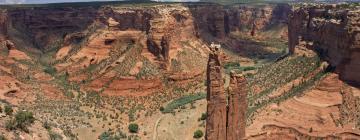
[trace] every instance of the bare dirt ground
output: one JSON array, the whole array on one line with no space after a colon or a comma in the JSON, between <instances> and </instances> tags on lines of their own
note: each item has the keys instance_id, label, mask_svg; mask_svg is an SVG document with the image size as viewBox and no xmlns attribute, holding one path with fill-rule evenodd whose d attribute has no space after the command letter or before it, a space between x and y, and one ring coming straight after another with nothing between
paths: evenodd
<instances>
[{"instance_id":1,"label":"bare dirt ground","mask_svg":"<svg viewBox=\"0 0 360 140\"><path fill-rule=\"evenodd\" d=\"M195 108L191 109L190 105L186 105L186 109L183 109L177 110L175 114L166 114L162 115L160 120L155 130L157 130L155 134L155 140L190 140L194 139L193 137L193 133L197 130L201 130L205 133L205 122L203 121L199 121L199 117L200 119L202 112L203 114L206 110L206 100L204 99L202 100L196 101L196 103L194 103Z\"/></svg>"},{"instance_id":2,"label":"bare dirt ground","mask_svg":"<svg viewBox=\"0 0 360 140\"><path fill-rule=\"evenodd\" d=\"M341 88L343 84L338 78L337 74L329 74L312 89L306 91L304 95L299 97L295 97L288 100L282 103L269 105L257 114L255 119L253 123L247 129L247 136L257 135L263 132L264 126L270 126L270 125L282 127L292 128L302 133L310 136L323 137L334 134L351 133L359 135L360 133L359 129L355 129L354 124L347 124L341 125L338 123L340 119L340 111L338 105L340 105L343 101L341 94Z\"/></svg>"}]
</instances>

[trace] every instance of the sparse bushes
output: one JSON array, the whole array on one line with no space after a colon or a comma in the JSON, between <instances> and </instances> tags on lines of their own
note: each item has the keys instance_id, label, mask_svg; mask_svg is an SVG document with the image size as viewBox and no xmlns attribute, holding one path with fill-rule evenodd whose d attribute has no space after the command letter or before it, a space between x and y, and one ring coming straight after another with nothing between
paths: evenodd
<instances>
[{"instance_id":1,"label":"sparse bushes","mask_svg":"<svg viewBox=\"0 0 360 140\"><path fill-rule=\"evenodd\" d=\"M203 137L204 134L203 133L201 130L196 130L194 133L193 138L199 139L199 138Z\"/></svg>"},{"instance_id":2,"label":"sparse bushes","mask_svg":"<svg viewBox=\"0 0 360 140\"><path fill-rule=\"evenodd\" d=\"M45 68L44 71L46 73L50 74L51 75L55 75L57 71L56 68L49 66Z\"/></svg>"},{"instance_id":3,"label":"sparse bushes","mask_svg":"<svg viewBox=\"0 0 360 140\"><path fill-rule=\"evenodd\" d=\"M52 131L49 131L49 134L50 140L62 140L63 138L61 135Z\"/></svg>"},{"instance_id":4,"label":"sparse bushes","mask_svg":"<svg viewBox=\"0 0 360 140\"><path fill-rule=\"evenodd\" d=\"M9 130L20 129L26 132L28 132L27 126L31 125L35 120L35 119L32 112L24 111L18 111L13 119L6 122L5 127Z\"/></svg>"},{"instance_id":5,"label":"sparse bushes","mask_svg":"<svg viewBox=\"0 0 360 140\"><path fill-rule=\"evenodd\" d=\"M138 124L134 123L131 124L130 123L128 127L129 131L129 132L133 133L137 133L139 129L139 128Z\"/></svg>"},{"instance_id":6,"label":"sparse bushes","mask_svg":"<svg viewBox=\"0 0 360 140\"><path fill-rule=\"evenodd\" d=\"M7 116L8 115L12 115L13 111L12 107L8 105L6 105L4 109L4 110Z\"/></svg>"},{"instance_id":7,"label":"sparse bushes","mask_svg":"<svg viewBox=\"0 0 360 140\"><path fill-rule=\"evenodd\" d=\"M196 94L184 96L178 99L174 100L167 105L164 109L163 113L169 113L173 112L173 110L185 105L189 103L191 103L197 100L203 99L206 98L206 94L204 93L199 93L197 94Z\"/></svg>"}]
</instances>

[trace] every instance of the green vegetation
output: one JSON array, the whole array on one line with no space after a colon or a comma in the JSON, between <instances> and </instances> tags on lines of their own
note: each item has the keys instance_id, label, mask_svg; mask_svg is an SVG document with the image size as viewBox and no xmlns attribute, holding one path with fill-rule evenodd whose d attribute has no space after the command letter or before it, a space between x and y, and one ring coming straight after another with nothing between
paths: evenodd
<instances>
[{"instance_id":1,"label":"green vegetation","mask_svg":"<svg viewBox=\"0 0 360 140\"><path fill-rule=\"evenodd\" d=\"M112 136L110 132L106 131L104 132L99 136L99 140L111 140L112 138Z\"/></svg>"},{"instance_id":2,"label":"green vegetation","mask_svg":"<svg viewBox=\"0 0 360 140\"><path fill-rule=\"evenodd\" d=\"M176 109L187 104L195 102L196 100L200 100L206 98L206 94L204 93L198 93L196 94L188 95L181 97L178 99L176 99L171 102L164 107L164 111L161 112L166 113L170 113L174 111L174 109Z\"/></svg>"},{"instance_id":3,"label":"green vegetation","mask_svg":"<svg viewBox=\"0 0 360 140\"><path fill-rule=\"evenodd\" d=\"M17 128L22 130L26 132L28 132L27 126L31 125L35 120L35 119L32 112L24 111L19 111L15 114L15 118L6 122L6 128L9 130L13 130L17 129Z\"/></svg>"},{"instance_id":4,"label":"green vegetation","mask_svg":"<svg viewBox=\"0 0 360 140\"><path fill-rule=\"evenodd\" d=\"M127 138L126 134L119 130L117 132L107 131L103 132L98 138L100 139L98 140L118 140Z\"/></svg>"},{"instance_id":5,"label":"green vegetation","mask_svg":"<svg viewBox=\"0 0 360 140\"><path fill-rule=\"evenodd\" d=\"M202 113L202 116L201 114L200 120L206 120L207 116L207 113Z\"/></svg>"},{"instance_id":6,"label":"green vegetation","mask_svg":"<svg viewBox=\"0 0 360 140\"><path fill-rule=\"evenodd\" d=\"M254 112L259 109L272 103L279 103L288 99L292 97L297 96L301 94L306 90L315 85L315 82L321 79L327 72L325 71L317 73L313 78L309 79L311 80L306 81L295 87L294 87L289 91L281 96L277 97L273 99L266 100L260 103L256 104L256 106L248 108L247 116L250 117L252 117Z\"/></svg>"},{"instance_id":7,"label":"green vegetation","mask_svg":"<svg viewBox=\"0 0 360 140\"><path fill-rule=\"evenodd\" d=\"M146 78L147 78L158 75L159 73L159 67L158 69L155 65L151 64L151 62L147 60L145 60L144 62L143 60L143 65L139 72L136 76L137 79Z\"/></svg>"},{"instance_id":8,"label":"green vegetation","mask_svg":"<svg viewBox=\"0 0 360 140\"><path fill-rule=\"evenodd\" d=\"M12 107L8 105L7 104L4 108L4 111L6 115L12 115L13 111Z\"/></svg>"},{"instance_id":9,"label":"green vegetation","mask_svg":"<svg viewBox=\"0 0 360 140\"><path fill-rule=\"evenodd\" d=\"M139 128L138 124L134 123L131 123L131 125L130 123L128 127L129 131L129 132L133 133L137 133L139 129Z\"/></svg>"},{"instance_id":10,"label":"green vegetation","mask_svg":"<svg viewBox=\"0 0 360 140\"><path fill-rule=\"evenodd\" d=\"M63 137L59 134L55 132L51 131L47 132L49 133L50 140L63 140Z\"/></svg>"},{"instance_id":11,"label":"green vegetation","mask_svg":"<svg viewBox=\"0 0 360 140\"><path fill-rule=\"evenodd\" d=\"M162 113L165 109L162 105L159 110L160 110Z\"/></svg>"},{"instance_id":12,"label":"green vegetation","mask_svg":"<svg viewBox=\"0 0 360 140\"><path fill-rule=\"evenodd\" d=\"M232 71L236 71L238 72L245 71L256 70L256 67L252 66L246 66L242 67L241 68L240 63L236 62L229 62L225 64L224 63L224 68L226 73L228 74Z\"/></svg>"},{"instance_id":13,"label":"green vegetation","mask_svg":"<svg viewBox=\"0 0 360 140\"><path fill-rule=\"evenodd\" d=\"M44 71L46 73L47 73L51 75L55 75L57 72L56 68L49 66L45 68Z\"/></svg>"},{"instance_id":14,"label":"green vegetation","mask_svg":"<svg viewBox=\"0 0 360 140\"><path fill-rule=\"evenodd\" d=\"M49 122L47 121L43 123L43 127L48 130L51 130L51 126Z\"/></svg>"},{"instance_id":15,"label":"green vegetation","mask_svg":"<svg viewBox=\"0 0 360 140\"><path fill-rule=\"evenodd\" d=\"M257 99L262 100L262 97L267 95L277 88L299 77L304 76L308 74L316 69L320 66L320 60L317 56L311 57L298 56L296 57L288 57L275 63L267 65L262 66L254 76L248 78L249 83L249 87L259 87L263 89L260 93L254 93L253 89L250 89L250 94L249 102L252 107Z\"/></svg>"},{"instance_id":16,"label":"green vegetation","mask_svg":"<svg viewBox=\"0 0 360 140\"><path fill-rule=\"evenodd\" d=\"M0 140L6 140L5 136L2 134L0 136Z\"/></svg>"},{"instance_id":17,"label":"green vegetation","mask_svg":"<svg viewBox=\"0 0 360 140\"><path fill-rule=\"evenodd\" d=\"M196 130L194 133L193 138L198 139L202 137L203 137L204 133L200 130Z\"/></svg>"}]
</instances>

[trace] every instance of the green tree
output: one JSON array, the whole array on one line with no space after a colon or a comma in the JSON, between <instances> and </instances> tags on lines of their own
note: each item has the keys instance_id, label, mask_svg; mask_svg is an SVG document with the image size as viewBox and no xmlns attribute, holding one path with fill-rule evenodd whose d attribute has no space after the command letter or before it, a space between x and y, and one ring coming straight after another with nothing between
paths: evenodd
<instances>
[{"instance_id":1,"label":"green tree","mask_svg":"<svg viewBox=\"0 0 360 140\"><path fill-rule=\"evenodd\" d=\"M130 124L129 124L128 128L131 133L137 133L139 129L139 128L138 124L134 123Z\"/></svg>"},{"instance_id":2,"label":"green tree","mask_svg":"<svg viewBox=\"0 0 360 140\"><path fill-rule=\"evenodd\" d=\"M206 120L207 116L207 113L202 113L200 120L201 119L202 120Z\"/></svg>"},{"instance_id":3,"label":"green tree","mask_svg":"<svg viewBox=\"0 0 360 140\"><path fill-rule=\"evenodd\" d=\"M193 138L199 139L199 138L203 137L204 134L203 133L201 130L196 130L194 133Z\"/></svg>"}]
</instances>

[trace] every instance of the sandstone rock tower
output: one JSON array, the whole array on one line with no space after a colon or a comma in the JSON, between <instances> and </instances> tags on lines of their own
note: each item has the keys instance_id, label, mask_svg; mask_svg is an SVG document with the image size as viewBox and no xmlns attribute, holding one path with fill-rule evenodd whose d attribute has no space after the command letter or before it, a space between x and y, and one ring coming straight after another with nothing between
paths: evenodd
<instances>
[{"instance_id":1,"label":"sandstone rock tower","mask_svg":"<svg viewBox=\"0 0 360 140\"><path fill-rule=\"evenodd\" d=\"M211 52L209 56L207 71L207 101L208 99L207 112L208 116L206 122L207 122L206 133L206 139L209 140L226 140L226 125L227 117L226 119L227 109L227 105L226 98L224 90L224 83L222 78L220 58L219 55L219 47L212 44L210 48Z\"/></svg>"},{"instance_id":2,"label":"sandstone rock tower","mask_svg":"<svg viewBox=\"0 0 360 140\"><path fill-rule=\"evenodd\" d=\"M227 140L238 140L245 137L246 119L247 102L246 99L247 94L246 81L245 77L243 75L234 73L235 72L231 72L230 79L229 91L228 100L227 124Z\"/></svg>"},{"instance_id":3,"label":"sandstone rock tower","mask_svg":"<svg viewBox=\"0 0 360 140\"><path fill-rule=\"evenodd\" d=\"M219 54L220 45L216 45L212 44L210 48L211 52L209 56L207 71L207 98L208 102L207 111L208 116L206 122L206 140L237 140L241 139L245 137L246 117L247 102L246 101L247 90L246 89L246 80L244 76L233 73L231 73L229 98L227 100L225 93L224 87L224 83L222 77L222 69Z\"/></svg>"}]
</instances>

